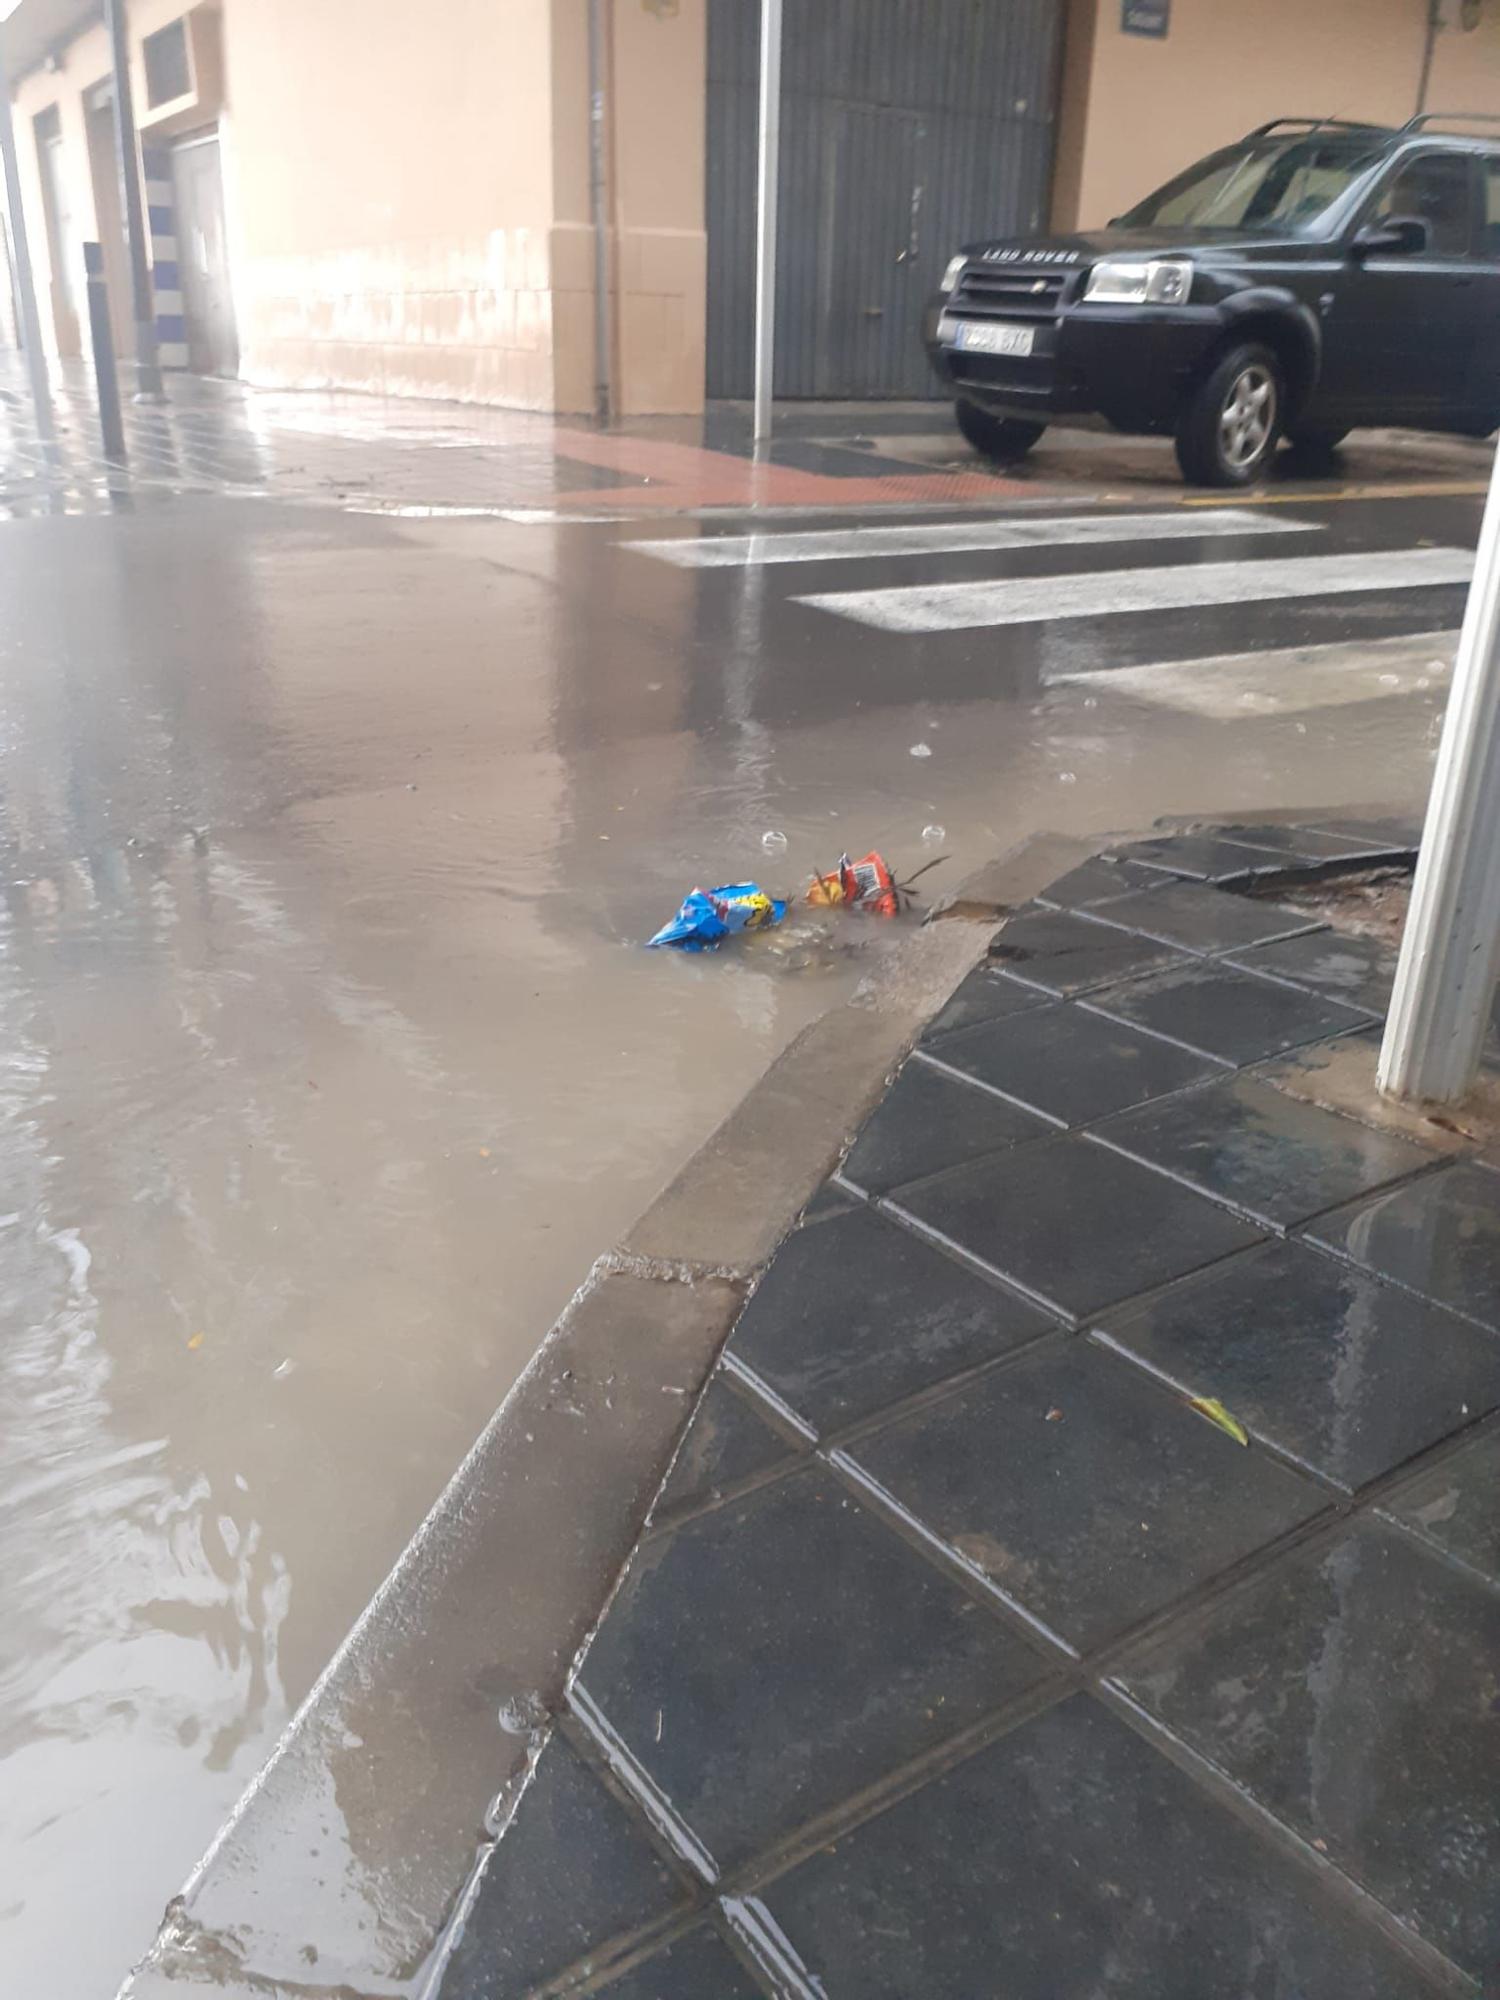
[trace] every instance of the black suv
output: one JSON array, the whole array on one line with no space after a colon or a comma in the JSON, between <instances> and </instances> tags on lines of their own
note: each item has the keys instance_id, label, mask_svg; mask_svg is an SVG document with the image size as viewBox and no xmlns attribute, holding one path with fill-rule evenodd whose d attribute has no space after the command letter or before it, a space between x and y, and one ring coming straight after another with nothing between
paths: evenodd
<instances>
[{"instance_id":1,"label":"black suv","mask_svg":"<svg viewBox=\"0 0 1500 2000\"><path fill-rule=\"evenodd\" d=\"M1356 424L1389 424L1483 436L1500 425L1500 143L1433 129L1496 122L1479 116L1427 114L1398 129L1328 120L1278 119L1196 164L1101 231L973 245L953 258L924 316L923 335L934 369L954 391L961 432L985 455L1013 460L1032 447L1050 421L1096 415L1123 432L1173 435L1184 477L1207 486L1246 485L1264 470L1281 436L1310 452L1330 450Z\"/></svg>"}]
</instances>

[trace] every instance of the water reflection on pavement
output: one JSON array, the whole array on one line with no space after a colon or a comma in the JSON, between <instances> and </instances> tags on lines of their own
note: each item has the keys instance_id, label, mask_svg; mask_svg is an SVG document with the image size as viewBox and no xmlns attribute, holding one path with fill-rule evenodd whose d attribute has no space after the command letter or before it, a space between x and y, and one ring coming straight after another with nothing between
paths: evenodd
<instances>
[{"instance_id":1,"label":"water reflection on pavement","mask_svg":"<svg viewBox=\"0 0 1500 2000\"><path fill-rule=\"evenodd\" d=\"M841 930L694 961L635 949L691 885L765 870L775 886L872 844L915 866L924 825L947 827L951 881L1025 832L1137 825L1164 811L1417 795L1428 767L1428 707L1391 701L1323 717L1163 718L1072 687L1050 695L981 634L969 686L942 698L919 676L866 680L867 635L793 621L761 572L714 586L620 552L613 527L388 521L263 502L181 501L109 516L10 522L0 540L0 1397L0 1990L82 2000L110 1992L177 1884L589 1264L807 1020L852 986L881 937ZM761 851L767 828L788 834L784 859Z\"/></svg>"}]
</instances>

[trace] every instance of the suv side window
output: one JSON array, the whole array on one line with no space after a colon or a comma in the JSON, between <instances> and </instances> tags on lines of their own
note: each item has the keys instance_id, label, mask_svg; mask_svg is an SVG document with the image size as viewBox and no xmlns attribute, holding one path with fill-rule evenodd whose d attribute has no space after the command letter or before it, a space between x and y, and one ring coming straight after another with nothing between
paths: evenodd
<instances>
[{"instance_id":1,"label":"suv side window","mask_svg":"<svg viewBox=\"0 0 1500 2000\"><path fill-rule=\"evenodd\" d=\"M1415 217L1427 223L1429 254L1463 257L1472 253L1472 178L1470 156L1457 153L1434 153L1415 157L1400 165L1383 187L1369 220L1376 221L1397 217Z\"/></svg>"},{"instance_id":2,"label":"suv side window","mask_svg":"<svg viewBox=\"0 0 1500 2000\"><path fill-rule=\"evenodd\" d=\"M1484 200L1481 214L1480 255L1492 260L1500 260L1500 156L1486 156L1483 162L1483 180Z\"/></svg>"}]
</instances>

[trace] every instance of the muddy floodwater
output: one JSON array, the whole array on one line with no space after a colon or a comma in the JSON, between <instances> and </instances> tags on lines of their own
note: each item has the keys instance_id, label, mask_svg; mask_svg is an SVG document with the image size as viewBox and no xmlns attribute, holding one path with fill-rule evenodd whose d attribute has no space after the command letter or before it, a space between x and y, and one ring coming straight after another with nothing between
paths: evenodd
<instances>
[{"instance_id":1,"label":"muddy floodwater","mask_svg":"<svg viewBox=\"0 0 1500 2000\"><path fill-rule=\"evenodd\" d=\"M937 888L1028 832L1141 826L1159 813L1421 798L1441 684L1326 708L1262 697L1238 715L1151 704L1048 668L1110 663L1077 628L1053 657L1025 633L972 632L898 649L788 601L806 582L759 568L697 575L625 549L632 526L387 520L324 508L223 500L0 526L0 1992L42 2000L106 2000L243 1785L590 1264L801 1027L851 988L882 940L844 923L697 959L638 949L690 886L757 875L774 888L877 844L904 870L945 852Z\"/></svg>"}]
</instances>

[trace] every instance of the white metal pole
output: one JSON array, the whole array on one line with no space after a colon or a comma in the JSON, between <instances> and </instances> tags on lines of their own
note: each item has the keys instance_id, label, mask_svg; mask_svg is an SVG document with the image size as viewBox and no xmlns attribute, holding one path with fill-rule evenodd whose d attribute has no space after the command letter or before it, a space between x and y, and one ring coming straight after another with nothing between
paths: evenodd
<instances>
[{"instance_id":1,"label":"white metal pole","mask_svg":"<svg viewBox=\"0 0 1500 2000\"><path fill-rule=\"evenodd\" d=\"M4 29L0 26L0 171L5 183L9 222L9 235L19 321L18 332L24 351L38 437L44 449L54 444L55 428L46 358L43 351L40 320L22 202L14 136L9 77L3 47Z\"/></svg>"},{"instance_id":2,"label":"white metal pole","mask_svg":"<svg viewBox=\"0 0 1500 2000\"><path fill-rule=\"evenodd\" d=\"M607 79L610 26L606 13L610 0L589 0L588 45L590 113L590 199L594 244L595 327L595 380L596 418L603 424L611 421L614 414L613 357L613 312L609 226L608 120L609 112Z\"/></svg>"},{"instance_id":3,"label":"white metal pole","mask_svg":"<svg viewBox=\"0 0 1500 2000\"><path fill-rule=\"evenodd\" d=\"M1380 1091L1404 1100L1450 1103L1464 1097L1476 1077L1500 964L1500 455L1496 455L1464 621L1378 1070Z\"/></svg>"},{"instance_id":4,"label":"white metal pole","mask_svg":"<svg viewBox=\"0 0 1500 2000\"><path fill-rule=\"evenodd\" d=\"M755 306L753 439L758 443L768 440L772 430L772 388L774 364L774 339L782 23L782 0L761 0L761 35L759 97L757 195L757 249Z\"/></svg>"}]
</instances>

